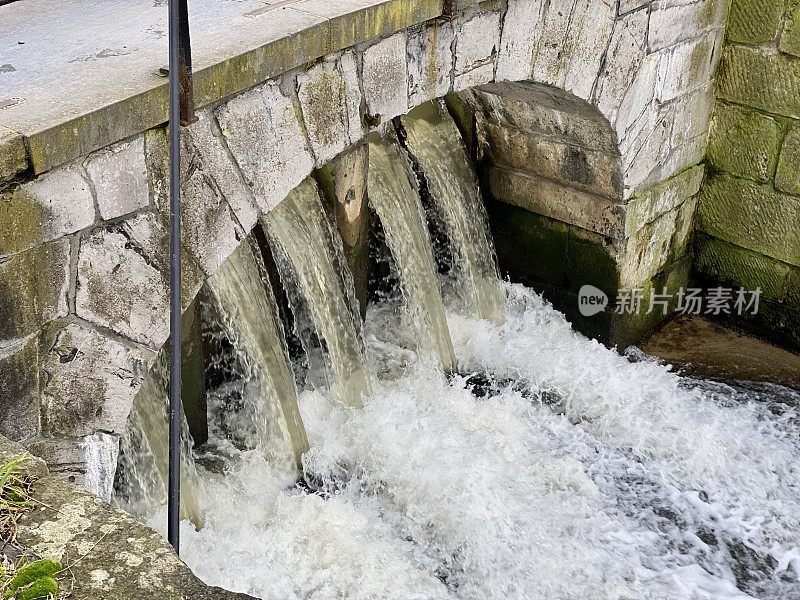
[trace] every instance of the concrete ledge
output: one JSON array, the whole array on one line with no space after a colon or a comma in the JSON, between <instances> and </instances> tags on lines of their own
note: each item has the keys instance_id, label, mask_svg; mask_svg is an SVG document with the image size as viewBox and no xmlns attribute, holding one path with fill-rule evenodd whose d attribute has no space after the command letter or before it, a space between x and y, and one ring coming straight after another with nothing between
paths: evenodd
<instances>
[{"instance_id":1,"label":"concrete ledge","mask_svg":"<svg viewBox=\"0 0 800 600\"><path fill-rule=\"evenodd\" d=\"M22 75L9 81L9 93L24 96L25 101L0 113L0 126L17 132L22 139L7 140L0 132L0 148L4 149L0 170L0 183L28 167L19 158L11 159L25 139L29 148L29 161L35 175L167 121L167 81L156 74L167 58L164 38L153 35L164 25L158 20L167 15L163 7L162 14L144 13L139 22L130 16L130 35L103 40L104 33L86 28L83 36L98 34L94 44L128 43L142 48L105 49L96 54L75 59L66 54L53 56L45 64L30 54L41 53L47 42L40 39L15 55L30 66L19 71ZM210 9L200 5L192 22L195 65L195 96L197 108L212 104L321 57L357 44L371 42L443 14L443 0L299 0L289 5L269 6L259 2L229 3L240 8ZM37 13L43 22L59 23L62 8L50 0L32 0L0 9L0 20L9 25L7 34L0 33L0 43L16 45L26 20L24 11ZM62 103L64 93L79 92L65 87L87 76L79 93ZM99 67L94 72L83 64L103 64L113 58L114 70ZM40 28L29 35L55 35L69 25L60 24L58 32ZM151 10L152 2L134 2L125 10L134 10L136 4ZM82 13L81 5L73 2L68 8L72 15ZM15 153L5 152L5 145L14 142ZM151 27L141 32L142 22L152 21ZM98 9L87 5L87 11Z\"/></svg>"}]
</instances>

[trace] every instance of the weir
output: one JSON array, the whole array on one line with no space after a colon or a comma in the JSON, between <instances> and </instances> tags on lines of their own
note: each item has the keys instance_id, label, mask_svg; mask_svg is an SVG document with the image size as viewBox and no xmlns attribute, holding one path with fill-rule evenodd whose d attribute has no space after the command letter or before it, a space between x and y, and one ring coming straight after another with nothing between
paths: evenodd
<instances>
[{"instance_id":1,"label":"weir","mask_svg":"<svg viewBox=\"0 0 800 600\"><path fill-rule=\"evenodd\" d=\"M420 341L420 353L434 355L444 370L450 372L456 369L456 361L445 316L439 281L424 211L417 191L411 182L406 160L399 146L375 137L370 141L370 166L368 174L368 192L370 204L378 215L386 235L387 242L394 257L409 317L409 325L415 329Z\"/></svg>"},{"instance_id":2,"label":"weir","mask_svg":"<svg viewBox=\"0 0 800 600\"><path fill-rule=\"evenodd\" d=\"M358 407L362 405L362 396L371 391L361 335L360 316L352 281L344 259L341 240L333 230L323 207L317 186L313 179L306 179L277 207L266 216L265 225L283 281L295 282L316 328L318 335L324 342L330 370L329 385L339 399L350 406ZM295 309L301 299L295 298ZM290 292L289 301L294 298Z\"/></svg>"}]
</instances>

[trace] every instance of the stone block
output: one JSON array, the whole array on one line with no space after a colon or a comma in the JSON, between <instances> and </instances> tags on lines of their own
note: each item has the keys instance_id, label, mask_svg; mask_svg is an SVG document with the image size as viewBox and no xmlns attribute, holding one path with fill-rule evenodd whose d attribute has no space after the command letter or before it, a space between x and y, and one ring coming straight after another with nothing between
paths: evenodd
<instances>
[{"instance_id":1,"label":"stone block","mask_svg":"<svg viewBox=\"0 0 800 600\"><path fill-rule=\"evenodd\" d=\"M169 335L169 299L168 288L161 273L139 250L121 228L108 228L94 233L81 241L78 262L78 273L76 299L76 312L78 316L127 338L155 349L160 348Z\"/></svg>"},{"instance_id":2,"label":"stone block","mask_svg":"<svg viewBox=\"0 0 800 600\"><path fill-rule=\"evenodd\" d=\"M658 67L660 60L660 53L654 53L644 57L637 71L629 74L632 78L629 83L624 80L618 92L622 95L617 109L616 98L601 98L604 103L600 107L604 114L608 115L621 145L642 129L650 124L658 78Z\"/></svg>"},{"instance_id":3,"label":"stone block","mask_svg":"<svg viewBox=\"0 0 800 600\"><path fill-rule=\"evenodd\" d=\"M409 100L409 107L416 106L426 101L445 96L451 89L451 80L453 65L453 53L452 46L454 38L454 30L451 22L436 22L428 24L408 34L407 45L409 84L408 96Z\"/></svg>"},{"instance_id":4,"label":"stone block","mask_svg":"<svg viewBox=\"0 0 800 600\"><path fill-rule=\"evenodd\" d=\"M6 346L0 349L0 405L0 434L15 441L25 441L38 435L40 431L40 413L39 380L40 372L38 335L33 335L10 346Z\"/></svg>"},{"instance_id":5,"label":"stone block","mask_svg":"<svg viewBox=\"0 0 800 600\"><path fill-rule=\"evenodd\" d=\"M748 108L718 103L715 110L713 123L709 138L707 156L712 167L717 170L725 171L743 178L764 182L772 178L777 161L781 129L779 123L773 118Z\"/></svg>"},{"instance_id":6,"label":"stone block","mask_svg":"<svg viewBox=\"0 0 800 600\"><path fill-rule=\"evenodd\" d=\"M42 423L44 433L49 436L78 437L88 436L98 431L120 433L124 431L135 394L140 386L144 375L154 359L154 355L144 350L126 346L95 331L75 324L71 324L53 335L44 354L44 367L47 377L42 389Z\"/></svg>"},{"instance_id":7,"label":"stone block","mask_svg":"<svg viewBox=\"0 0 800 600\"><path fill-rule=\"evenodd\" d=\"M703 180L704 170L703 166L695 166L639 194L629 201L626 207L626 235L632 235L662 215L675 209L689 198L697 194Z\"/></svg>"},{"instance_id":8,"label":"stone block","mask_svg":"<svg viewBox=\"0 0 800 600\"><path fill-rule=\"evenodd\" d=\"M618 250L614 242L609 243L608 239L601 235L575 226L570 226L567 246L565 276L565 287L569 291L577 294L583 285L592 285L602 290L612 298L616 296L619 285L619 273L617 259Z\"/></svg>"},{"instance_id":9,"label":"stone block","mask_svg":"<svg viewBox=\"0 0 800 600\"><path fill-rule=\"evenodd\" d=\"M500 43L500 14L496 12L479 14L460 26L456 34L454 87L456 91L483 84L490 83L494 77L494 63Z\"/></svg>"},{"instance_id":10,"label":"stone block","mask_svg":"<svg viewBox=\"0 0 800 600\"><path fill-rule=\"evenodd\" d=\"M661 102L666 102L681 95L700 87L706 86L712 76L714 69L713 59L717 39L716 30L694 40L685 42L659 52L658 80L656 86L656 98Z\"/></svg>"},{"instance_id":11,"label":"stone block","mask_svg":"<svg viewBox=\"0 0 800 600\"><path fill-rule=\"evenodd\" d=\"M308 176L314 164L299 118L299 111L293 99L283 94L276 83L269 82L261 86L234 98L217 109L216 115L229 148L245 179L253 191L255 200L261 212L265 214L287 196L289 192Z\"/></svg>"},{"instance_id":12,"label":"stone block","mask_svg":"<svg viewBox=\"0 0 800 600\"><path fill-rule=\"evenodd\" d=\"M800 2L795 0L788 5L791 7L786 16L784 27L779 42L779 48L781 51L800 58Z\"/></svg>"},{"instance_id":13,"label":"stone block","mask_svg":"<svg viewBox=\"0 0 800 600\"><path fill-rule=\"evenodd\" d=\"M614 24L616 16L615 3L598 0L579 2L572 0L552 0L547 7L533 70L533 79L568 91L583 99L590 98Z\"/></svg>"},{"instance_id":14,"label":"stone block","mask_svg":"<svg viewBox=\"0 0 800 600\"><path fill-rule=\"evenodd\" d=\"M341 152L349 145L348 124L348 114L344 79L334 59L326 59L297 76L298 95L309 140L318 167L328 162Z\"/></svg>"},{"instance_id":15,"label":"stone block","mask_svg":"<svg viewBox=\"0 0 800 600\"><path fill-rule=\"evenodd\" d=\"M613 199L622 199L622 178L619 156L584 149L580 146L570 145L550 138L536 137L513 128L487 123L482 129L482 140L486 145L486 153L493 163L537 175L586 191Z\"/></svg>"},{"instance_id":16,"label":"stone block","mask_svg":"<svg viewBox=\"0 0 800 600\"><path fill-rule=\"evenodd\" d=\"M745 104L768 112L800 119L800 60L767 49L736 46L729 46L724 49L718 77L718 97L741 104Z\"/></svg>"},{"instance_id":17,"label":"stone block","mask_svg":"<svg viewBox=\"0 0 800 600\"><path fill-rule=\"evenodd\" d=\"M800 195L800 126L794 126L786 136L782 146L775 179L775 185L778 190L793 194Z\"/></svg>"},{"instance_id":18,"label":"stone block","mask_svg":"<svg viewBox=\"0 0 800 600\"><path fill-rule=\"evenodd\" d=\"M614 122L624 98L640 90L634 84L640 72L645 54L648 23L648 11L635 11L618 19L615 23L606 57L605 65L599 76L593 101L610 122ZM650 99L652 100L653 83L650 83ZM655 69L653 69L653 80L655 76Z\"/></svg>"},{"instance_id":19,"label":"stone block","mask_svg":"<svg viewBox=\"0 0 800 600\"><path fill-rule=\"evenodd\" d=\"M366 312L367 292L369 273L369 211L367 207L367 192L368 144L363 144L342 154L326 165L317 174L317 180L328 205L332 205L338 230L342 240L345 258L353 278L356 295L363 316Z\"/></svg>"},{"instance_id":20,"label":"stone block","mask_svg":"<svg viewBox=\"0 0 800 600\"><path fill-rule=\"evenodd\" d=\"M548 217L616 238L622 238L624 234L624 208L611 200L572 188L566 187L556 182L536 176L492 166L488 171L488 189L492 197Z\"/></svg>"},{"instance_id":21,"label":"stone block","mask_svg":"<svg viewBox=\"0 0 800 600\"><path fill-rule=\"evenodd\" d=\"M775 192L771 186L763 185L725 175L718 175L708 179L701 189L698 215L700 227L711 235L736 245L794 265L800 266L800 215L800 198Z\"/></svg>"},{"instance_id":22,"label":"stone block","mask_svg":"<svg viewBox=\"0 0 800 600\"><path fill-rule=\"evenodd\" d=\"M37 331L47 322L68 315L67 297L70 279L70 241L66 237L12 256L0 263L0 298L2 302L0 313L0 347L3 343L16 339L25 337Z\"/></svg>"},{"instance_id":23,"label":"stone block","mask_svg":"<svg viewBox=\"0 0 800 600\"><path fill-rule=\"evenodd\" d=\"M800 268L790 268L787 288L785 296L785 302L789 305L800 309Z\"/></svg>"},{"instance_id":24,"label":"stone block","mask_svg":"<svg viewBox=\"0 0 800 600\"><path fill-rule=\"evenodd\" d=\"M89 186L75 165L50 171L34 180L0 193L0 222L4 224L0 229L0 257L20 252L38 245L78 231L92 225L95 220L95 206Z\"/></svg>"},{"instance_id":25,"label":"stone block","mask_svg":"<svg viewBox=\"0 0 800 600\"><path fill-rule=\"evenodd\" d=\"M406 57L406 32L401 32L383 40L363 51L363 65L362 78L364 94L369 119L376 124L384 123L408 111L408 73Z\"/></svg>"},{"instance_id":26,"label":"stone block","mask_svg":"<svg viewBox=\"0 0 800 600\"><path fill-rule=\"evenodd\" d=\"M520 81L529 79L532 73L534 56L542 31L542 22L544 18L547 4L544 0L508 0L507 10L503 23L500 45L497 58L496 75L496 81Z\"/></svg>"},{"instance_id":27,"label":"stone block","mask_svg":"<svg viewBox=\"0 0 800 600\"><path fill-rule=\"evenodd\" d=\"M361 141L366 135L362 106L364 102L356 54L350 50L341 55L338 61L338 66L343 76L345 91L345 101L347 109L349 140L351 144Z\"/></svg>"},{"instance_id":28,"label":"stone block","mask_svg":"<svg viewBox=\"0 0 800 600\"><path fill-rule=\"evenodd\" d=\"M695 255L694 268L705 277L736 289L741 287L747 290L761 289L763 298L782 302L784 298L791 269L787 264L707 235L698 235L694 245Z\"/></svg>"},{"instance_id":29,"label":"stone block","mask_svg":"<svg viewBox=\"0 0 800 600\"><path fill-rule=\"evenodd\" d=\"M129 241L130 246L158 271L166 289L170 286L170 234L169 223L160 213L149 212L137 215L122 222L119 226ZM205 276L194 256L189 253L184 244L181 249L181 261L182 269L181 280L182 310L185 310L196 295L205 280Z\"/></svg>"},{"instance_id":30,"label":"stone block","mask_svg":"<svg viewBox=\"0 0 800 600\"><path fill-rule=\"evenodd\" d=\"M673 149L689 144L699 137L705 137L708 133L714 102L714 88L711 84L676 99L671 138L671 145Z\"/></svg>"},{"instance_id":31,"label":"stone block","mask_svg":"<svg viewBox=\"0 0 800 600\"><path fill-rule=\"evenodd\" d=\"M148 207L150 200L147 168L145 163L144 136L138 136L131 141L120 143L90 155L84 163L88 174L94 186L100 217L104 220L110 220Z\"/></svg>"},{"instance_id":32,"label":"stone block","mask_svg":"<svg viewBox=\"0 0 800 600\"><path fill-rule=\"evenodd\" d=\"M775 40L785 7L785 0L732 0L728 22L727 37L729 41L756 45Z\"/></svg>"},{"instance_id":33,"label":"stone block","mask_svg":"<svg viewBox=\"0 0 800 600\"><path fill-rule=\"evenodd\" d=\"M257 222L258 212L252 193L225 143L213 113L209 110L197 111L198 121L183 130L189 138L202 166L204 173L212 178L233 211L240 226L245 232L249 232ZM163 152L167 149L165 136L161 145Z\"/></svg>"},{"instance_id":34,"label":"stone block","mask_svg":"<svg viewBox=\"0 0 800 600\"><path fill-rule=\"evenodd\" d=\"M648 47L650 51L655 51L696 37L713 28L724 26L728 2L724 0L657 0L652 4L648 37Z\"/></svg>"},{"instance_id":35,"label":"stone block","mask_svg":"<svg viewBox=\"0 0 800 600\"><path fill-rule=\"evenodd\" d=\"M28 159L23 137L19 134L0 125L0 184L11 179L28 168Z\"/></svg>"}]
</instances>

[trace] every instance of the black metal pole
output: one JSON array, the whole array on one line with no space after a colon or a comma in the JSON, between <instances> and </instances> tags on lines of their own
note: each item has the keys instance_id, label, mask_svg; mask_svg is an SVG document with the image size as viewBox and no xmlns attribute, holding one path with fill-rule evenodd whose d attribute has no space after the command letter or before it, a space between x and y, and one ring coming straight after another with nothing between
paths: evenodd
<instances>
[{"instance_id":1,"label":"black metal pole","mask_svg":"<svg viewBox=\"0 0 800 600\"><path fill-rule=\"evenodd\" d=\"M170 242L171 264L170 323L171 335L171 352L169 398L169 470L168 493L168 541L179 554L180 493L181 359L181 292L180 285L181 273L180 250L180 71L180 0L169 0L169 127L170 149L170 210L171 232Z\"/></svg>"}]
</instances>

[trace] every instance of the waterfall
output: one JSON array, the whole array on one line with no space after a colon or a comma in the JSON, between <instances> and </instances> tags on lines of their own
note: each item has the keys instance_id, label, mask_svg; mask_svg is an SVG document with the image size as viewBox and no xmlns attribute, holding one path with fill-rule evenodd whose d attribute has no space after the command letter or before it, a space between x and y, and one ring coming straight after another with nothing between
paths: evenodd
<instances>
[{"instance_id":1,"label":"waterfall","mask_svg":"<svg viewBox=\"0 0 800 600\"><path fill-rule=\"evenodd\" d=\"M438 277L425 216L418 193L411 183L405 160L398 146L381 140L371 139L368 178L368 194L370 203L377 214L385 231L387 242L393 254L411 319L425 350L433 352L438 359L443 369L449 372L455 370L456 362L445 315Z\"/></svg>"},{"instance_id":2,"label":"waterfall","mask_svg":"<svg viewBox=\"0 0 800 600\"><path fill-rule=\"evenodd\" d=\"M238 359L244 368L244 385L245 417L256 433L258 444L268 460L275 465L301 469L301 455L308 450L308 442L298 408L296 386L276 305L271 289L262 275L263 269L257 249L253 247L252 239L247 238L216 274L208 280L207 286L220 318L220 325L234 345Z\"/></svg>"},{"instance_id":3,"label":"waterfall","mask_svg":"<svg viewBox=\"0 0 800 600\"><path fill-rule=\"evenodd\" d=\"M120 450L115 487L115 501L129 512L139 517L148 516L167 502L167 487L169 466L169 447L168 344L162 350L134 399L126 430L120 440ZM199 479L192 453L192 443L185 417L181 410L181 518L189 520L199 528L204 524L198 494Z\"/></svg>"},{"instance_id":4,"label":"waterfall","mask_svg":"<svg viewBox=\"0 0 800 600\"><path fill-rule=\"evenodd\" d=\"M406 146L421 172L437 216L441 221L447 235L457 296L469 315L501 324L505 317L505 295L499 277L496 261L476 172L455 123L441 104L432 102L421 106L401 120Z\"/></svg>"},{"instance_id":5,"label":"waterfall","mask_svg":"<svg viewBox=\"0 0 800 600\"><path fill-rule=\"evenodd\" d=\"M289 292L290 300L297 316L297 300L290 290L295 284L303 298L318 335L324 343L330 365L330 386L335 395L348 406L361 407L361 396L370 392L370 386L360 331L360 318L352 282L344 260L340 240L333 230L320 198L317 186L313 179L307 179L264 218L265 225L281 276Z\"/></svg>"}]
</instances>

